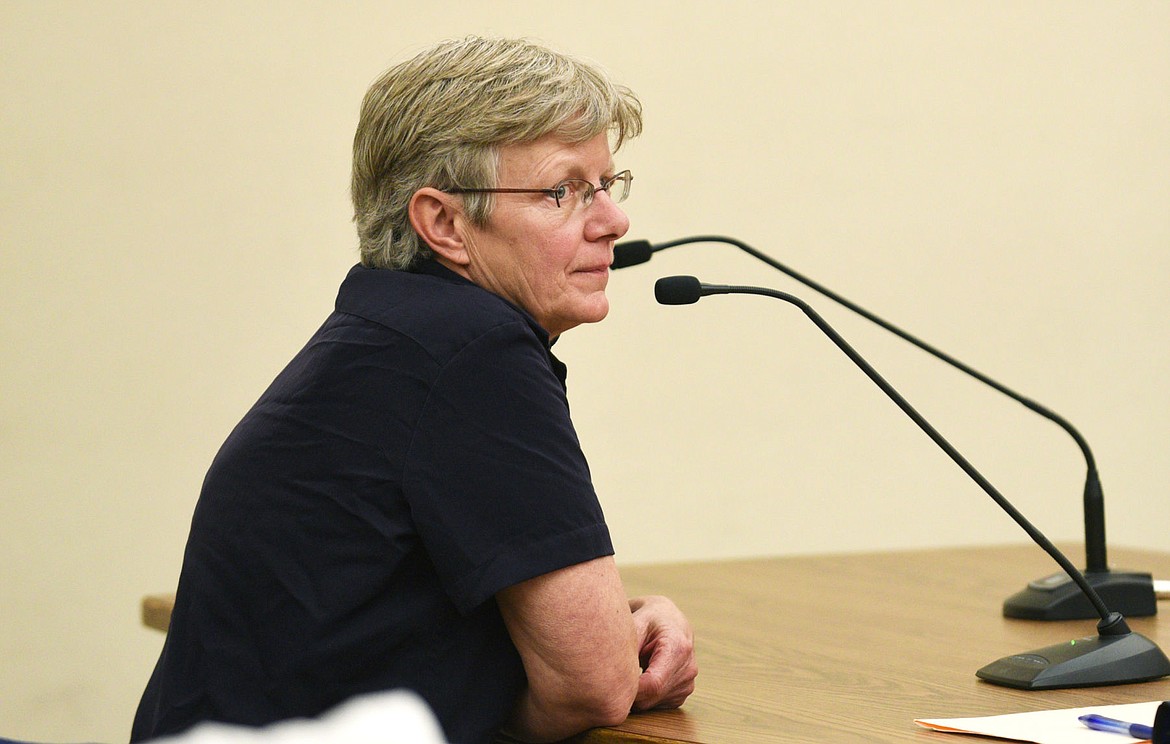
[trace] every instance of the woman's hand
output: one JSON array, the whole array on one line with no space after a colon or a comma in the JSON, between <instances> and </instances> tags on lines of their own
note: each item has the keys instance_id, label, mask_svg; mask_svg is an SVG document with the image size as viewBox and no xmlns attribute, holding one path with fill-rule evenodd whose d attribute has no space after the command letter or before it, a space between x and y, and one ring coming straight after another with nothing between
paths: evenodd
<instances>
[{"instance_id":1,"label":"woman's hand","mask_svg":"<svg viewBox=\"0 0 1170 744\"><path fill-rule=\"evenodd\" d=\"M642 711L657 708L678 708L694 690L698 669L694 651L693 632L688 620L673 602L661 595L632 598L629 602L639 643L639 657L643 672L640 677L633 710Z\"/></svg>"}]
</instances>

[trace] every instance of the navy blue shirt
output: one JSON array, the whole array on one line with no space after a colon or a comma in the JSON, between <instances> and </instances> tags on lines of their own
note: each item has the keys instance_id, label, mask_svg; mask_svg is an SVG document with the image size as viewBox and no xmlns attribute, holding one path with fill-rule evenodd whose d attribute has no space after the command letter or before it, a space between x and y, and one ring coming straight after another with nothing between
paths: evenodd
<instances>
[{"instance_id":1,"label":"navy blue shirt","mask_svg":"<svg viewBox=\"0 0 1170 744\"><path fill-rule=\"evenodd\" d=\"M463 744L485 743L506 719L525 682L523 667L495 605L494 593L523 580L614 552L569 415L562 366L550 353L546 332L522 310L430 261L415 273L354 267L342 284L334 312L231 433L210 467L194 514L166 644L137 711L131 738L137 741L180 731L204 719L257 726L285 718L316 715L356 694L407 687L421 695L438 715L449 740Z\"/></svg>"}]
</instances>

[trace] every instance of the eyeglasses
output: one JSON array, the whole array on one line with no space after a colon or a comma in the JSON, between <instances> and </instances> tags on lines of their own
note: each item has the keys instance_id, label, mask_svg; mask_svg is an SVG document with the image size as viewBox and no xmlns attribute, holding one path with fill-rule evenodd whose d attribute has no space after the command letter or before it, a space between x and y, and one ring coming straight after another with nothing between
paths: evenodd
<instances>
[{"instance_id":1,"label":"eyeglasses","mask_svg":"<svg viewBox=\"0 0 1170 744\"><path fill-rule=\"evenodd\" d=\"M597 191L606 191L615 203L621 203L628 197L632 180L632 174L628 169L610 177L601 179L600 185L595 185L587 180L574 178L563 180L551 188L537 189L507 188L446 188L445 193L459 194L474 193L542 193L554 198L558 209L564 203L574 206L579 205L585 208L591 204Z\"/></svg>"}]
</instances>

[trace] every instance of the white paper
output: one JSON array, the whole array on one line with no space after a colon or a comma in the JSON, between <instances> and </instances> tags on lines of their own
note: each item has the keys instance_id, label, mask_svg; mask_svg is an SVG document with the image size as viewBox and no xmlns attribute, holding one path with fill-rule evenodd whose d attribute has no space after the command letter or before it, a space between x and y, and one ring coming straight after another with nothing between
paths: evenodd
<instances>
[{"instance_id":1,"label":"white paper","mask_svg":"<svg viewBox=\"0 0 1170 744\"><path fill-rule=\"evenodd\" d=\"M917 719L916 723L932 730L989 736L1036 744L1123 744L1142 741L1128 736L1089 729L1077 719L1082 715L1095 713L1127 722L1152 725L1160 701L1040 711L971 718Z\"/></svg>"}]
</instances>

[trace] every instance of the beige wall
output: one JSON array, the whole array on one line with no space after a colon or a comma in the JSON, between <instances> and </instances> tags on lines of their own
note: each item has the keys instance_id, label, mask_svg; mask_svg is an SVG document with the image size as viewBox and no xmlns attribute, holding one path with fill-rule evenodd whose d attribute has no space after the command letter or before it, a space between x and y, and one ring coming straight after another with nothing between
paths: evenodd
<instances>
[{"instance_id":1,"label":"beige wall","mask_svg":"<svg viewBox=\"0 0 1170 744\"><path fill-rule=\"evenodd\" d=\"M747 241L1051 406L1075 422L1094 446L1104 481L1113 543L1166 548L1170 375L1170 3L1043 0L1027 2L670 2L498 3L14 2L0 1L0 720L0 736L121 741L162 639L137 624L140 595L174 586L189 518L206 465L233 424L330 309L336 286L355 255L347 202L348 146L364 86L384 67L432 41L469 32L531 36L600 61L642 94L647 131L618 161L636 173L631 236L662 240L697 233L724 233ZM575 415L623 562L1018 541L1018 529L793 308L759 298L710 298L693 307L661 308L650 296L655 277L687 272L713 283L762 284L803 294L1010 497L1057 539L1079 539L1082 462L1072 442L1056 428L728 247L693 245L613 276L611 319L563 339Z\"/></svg>"}]
</instances>

